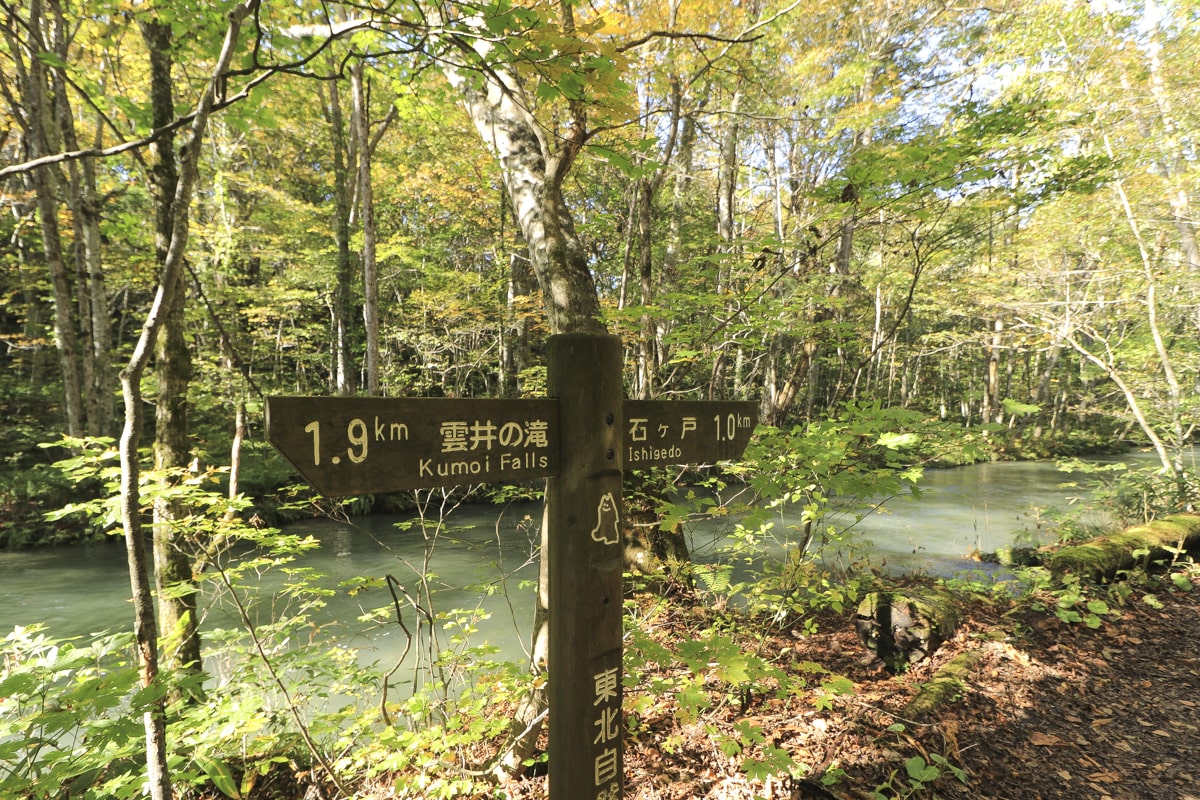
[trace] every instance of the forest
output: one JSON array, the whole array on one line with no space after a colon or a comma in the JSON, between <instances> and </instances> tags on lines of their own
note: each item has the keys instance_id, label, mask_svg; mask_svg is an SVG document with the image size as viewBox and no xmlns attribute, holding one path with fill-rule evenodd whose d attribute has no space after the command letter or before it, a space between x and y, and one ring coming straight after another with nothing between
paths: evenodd
<instances>
[{"instance_id":1,"label":"forest","mask_svg":"<svg viewBox=\"0 0 1200 800\"><path fill-rule=\"evenodd\" d=\"M626 737L649 736L664 715L688 731L718 707L751 710L771 692L826 710L854 694L853 681L811 660L782 672L763 643L819 635L885 578L823 567L822 549L840 541L839 512L866 516L880 497L919 493L923 470L990 460L1072 458L1142 448L1152 456L1146 470L1107 475L1102 499L1117 527L1193 510L1200 491L1192 460L1200 382L1200 242L1197 238L1200 6L1193 0L1002 0L987 4L924 0L373 0L339 3L308 0L9 0L0 5L5 39L0 56L0 413L0 551L109 540L129 554L131 628L93 641L63 641L38 626L0 633L0 792L5 797L544 797L545 672L498 661L484 644L439 652L457 630L468 640L474 621L375 576L336 590L292 563L315 543L287 529L295 519L398 512L437 517L438 506L540 498L540 483L328 500L308 488L263 436L267 396L545 398L547 342L556 334L617 334L627 398L753 401L760 427L737 463L626 473ZM749 716L705 729L742 783L717 797L943 797L970 780L946 749L900 760L899 772L859 773L779 747ZM425 689L389 699L387 678L303 633L326 592L372 591L378 619L423 613ZM1018 584L986 591L1092 629L1118 612L1112 595L1034 566ZM752 581L688 562L687 525L728 516L737 560L762 571ZM290 612L264 622L250 602L263 573L281 573ZM782 563L764 560L771 511L787 507L803 519L784 534ZM202 631L196 620L217 595L241 614L240 630ZM691 630L685 642L656 638L665 605ZM229 691L215 691L204 665L217 654L230 663ZM1184 592L1194 574L1149 578ZM1067 519L1064 540L1089 533Z\"/></svg>"}]
</instances>

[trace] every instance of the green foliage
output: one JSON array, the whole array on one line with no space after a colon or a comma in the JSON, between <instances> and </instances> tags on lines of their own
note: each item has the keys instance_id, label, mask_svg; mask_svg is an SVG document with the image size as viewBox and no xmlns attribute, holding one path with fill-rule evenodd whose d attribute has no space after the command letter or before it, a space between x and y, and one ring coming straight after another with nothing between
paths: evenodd
<instances>
[{"instance_id":1,"label":"green foliage","mask_svg":"<svg viewBox=\"0 0 1200 800\"><path fill-rule=\"evenodd\" d=\"M366 739L378 723L377 684L373 670L360 664L358 650L310 636L314 623L309 613L294 613L249 630L219 629L206 633L207 661L212 672L201 701L175 707L168 737L174 756L175 779L200 786L210 782L226 796L236 798L246 795L248 787L277 764L314 765L317 756L330 763L346 748Z\"/></svg>"},{"instance_id":2,"label":"green foliage","mask_svg":"<svg viewBox=\"0 0 1200 800\"><path fill-rule=\"evenodd\" d=\"M0 471L0 513L6 522L0 529L0 549L18 549L80 541L96 540L104 535L102 530L85 522L45 518L45 509L60 506L72 498L91 491L93 487L86 484L74 484L65 480L59 471L48 465L38 464L28 469Z\"/></svg>"},{"instance_id":3,"label":"green foliage","mask_svg":"<svg viewBox=\"0 0 1200 800\"><path fill-rule=\"evenodd\" d=\"M787 430L759 427L739 469L759 502L740 511L716 561L692 568L701 588L737 604L753 616L767 616L783 628L802 622L808 632L814 630L821 611L839 613L855 605L872 578L855 567L859 545L854 536L855 523L900 495L919 499L923 460L934 458L942 450L946 429L913 411L884 408L874 403L850 403L828 418ZM667 519L688 514L687 505L679 504L666 508Z\"/></svg>"},{"instance_id":4,"label":"green foliage","mask_svg":"<svg viewBox=\"0 0 1200 800\"><path fill-rule=\"evenodd\" d=\"M15 798L43 797L47 791L61 791L70 796L88 799L140 797L144 768L144 732L139 718L161 695L160 691L139 689L136 665L130 662L132 635L108 635L87 644L55 639L36 627L14 629L3 639L3 661L0 665L0 796Z\"/></svg>"},{"instance_id":5,"label":"green foliage","mask_svg":"<svg viewBox=\"0 0 1200 800\"><path fill-rule=\"evenodd\" d=\"M944 430L939 426L930 426L919 412L883 406L879 403L851 403L826 418L787 430L760 429L744 457L753 487L776 508L785 505L799 505L804 523L820 524L836 510L829 498L885 499L902 494L918 494L916 487L922 472L921 462L933 449L936 443L930 434Z\"/></svg>"},{"instance_id":6,"label":"green foliage","mask_svg":"<svg viewBox=\"0 0 1200 800\"><path fill-rule=\"evenodd\" d=\"M347 768L368 777L395 775L394 790L400 798L453 797L487 790L489 783L484 775L456 769L452 765L473 762L480 747L501 741L509 729L509 719L499 709L511 709L532 686L527 670L512 663L498 662L489 657L493 649L485 646L464 651L437 665L462 679L461 691L448 697L435 687L427 686L392 708L400 717L378 729L341 762Z\"/></svg>"},{"instance_id":7,"label":"green foliage","mask_svg":"<svg viewBox=\"0 0 1200 800\"><path fill-rule=\"evenodd\" d=\"M827 709L830 697L852 693L853 685L847 678L831 675L817 664L807 665L817 684L810 683L772 662L787 653L767 656L730 634L715 628L693 631L683 642L664 644L635 625L628 628L625 652L626 708L634 714L644 714L656 705L667 702L680 725L702 723L714 746L730 758L740 758L741 769L753 780L807 775L811 768L796 761L787 751L772 745L761 725L746 719L724 724L721 709L733 703L745 711L763 697L806 696L817 709ZM644 682L632 676L645 674L656 676Z\"/></svg>"},{"instance_id":8,"label":"green foliage","mask_svg":"<svg viewBox=\"0 0 1200 800\"><path fill-rule=\"evenodd\" d=\"M905 760L903 776L898 769L892 773L886 782L876 787L870 796L876 800L907 800L907 798L924 796L934 785L948 776L952 777L964 785L969 785L966 772L938 753L930 753L928 761L924 756L916 755Z\"/></svg>"},{"instance_id":9,"label":"green foliage","mask_svg":"<svg viewBox=\"0 0 1200 800\"><path fill-rule=\"evenodd\" d=\"M1122 613L1120 609L1127 601L1127 587L1121 584L1102 586L1090 584L1074 575L1066 575L1056 582L1044 567L1025 567L1017 572L1020 585L1019 598L1025 606L1044 613L1050 613L1066 624L1082 624L1091 629L1098 629L1103 625L1105 618L1118 619Z\"/></svg>"},{"instance_id":10,"label":"green foliage","mask_svg":"<svg viewBox=\"0 0 1200 800\"><path fill-rule=\"evenodd\" d=\"M893 769L887 781L875 787L870 796L874 800L905 800L916 797L937 797L931 793L937 784L951 778L966 786L970 786L967 772L939 753L933 752L926 755L915 755L905 759L903 772ZM898 722L888 727L888 732L899 736L905 733L906 725Z\"/></svg>"},{"instance_id":11,"label":"green foliage","mask_svg":"<svg viewBox=\"0 0 1200 800\"><path fill-rule=\"evenodd\" d=\"M1107 603L1103 600L1086 598L1078 580L1075 576L1066 576L1061 587L1054 592L1053 612L1062 621L1068 623L1082 623L1091 629L1099 628L1102 624L1102 617L1112 613Z\"/></svg>"},{"instance_id":12,"label":"green foliage","mask_svg":"<svg viewBox=\"0 0 1200 800\"><path fill-rule=\"evenodd\" d=\"M1080 488L1086 492L1092 503L1104 508L1112 517L1112 525L1119 528L1132 527L1169 514L1192 510L1200 499L1200 485L1194 480L1195 468L1186 469L1182 484L1175 476L1156 464L1134 465L1122 462L1100 463L1083 459L1067 459L1059 462L1059 468L1065 472L1077 473L1085 477ZM1071 523L1071 516L1066 514L1066 522ZM1067 530L1078 530L1077 526Z\"/></svg>"},{"instance_id":13,"label":"green foliage","mask_svg":"<svg viewBox=\"0 0 1200 800\"><path fill-rule=\"evenodd\" d=\"M471 641L485 615L474 609L438 610L433 606L437 576L424 569L418 587L400 592L421 617L410 694L397 698L385 674L381 693L379 667L365 662L357 649L316 634L327 598L335 592L323 576L297 560L317 545L316 539L243 523L215 480L203 476L164 486L147 477L144 501L166 495L183 501L192 514L179 522L187 531L180 544L193 548L209 611L241 624L204 630L205 676L163 674L152 691L138 690L136 666L129 663L129 636L103 638L87 646L56 642L37 631L19 629L8 636L0 685L0 794L32 797L33 786L65 786L73 797L137 797L143 780L141 713L177 683L189 682L191 701L171 706L168 738L173 781L179 786L210 787L230 798L252 797L258 781L278 767L368 777L396 771L413 777L413 785L396 787L400 797L450 797L482 784L478 777L439 773L432 765L461 762L508 731L507 719L496 707L514 705L532 684L524 667L494 660L495 647ZM108 442L87 442L59 467L75 478L106 482L114 477ZM441 505L439 516L418 523L431 551L450 535ZM112 502L102 497L63 510L111 522ZM363 620L386 623L395 609L389 606ZM432 508L432 492L420 497L422 513ZM372 582L358 578L350 589L358 592Z\"/></svg>"}]
</instances>

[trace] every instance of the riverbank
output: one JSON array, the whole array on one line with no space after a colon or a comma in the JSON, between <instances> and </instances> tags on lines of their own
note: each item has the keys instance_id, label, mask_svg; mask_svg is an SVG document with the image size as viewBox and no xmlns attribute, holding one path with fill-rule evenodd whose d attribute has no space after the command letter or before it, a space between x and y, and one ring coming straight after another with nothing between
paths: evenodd
<instances>
[{"instance_id":1,"label":"riverbank","mask_svg":"<svg viewBox=\"0 0 1200 800\"><path fill-rule=\"evenodd\" d=\"M930 471L922 480L921 498L894 497L859 520L859 506L831 509L826 521L838 531L839 543L823 542L827 555L848 570L953 576L966 570L996 572L1000 567L979 562L980 554L1019 544L1033 547L1053 539L1061 519L1045 510L1068 508L1080 489L1061 486L1074 478L1046 462L988 462L955 469ZM56 635L77 635L102 630L125 630L129 624L127 560L121 538L111 535L104 541L0 552L0 631L44 621ZM336 593L327 600L328 615L349 621L357 617L360 597L349 597L337 584L356 575L395 575L407 581L412 573L403 563L425 564L427 542L419 529L400 530L397 525L419 523L415 514L376 514L350 518L333 513L284 525L285 534L316 538L322 546L304 557L303 565L327 576L322 586ZM477 585L490 576L480 573L492 562L523 563L535 550L541 503L525 502L504 506L468 504L457 507L446 521L449 528L438 543L428 569L443 583L438 609L476 604L477 599L450 591ZM773 512L770 529L752 531L758 546L755 553L729 551L741 541L730 538L736 518L724 517L691 520L685 526L689 552L697 564L734 566L739 581L755 577L742 567L742 556L781 558L795 544L803 510L793 507ZM379 589L380 597L366 602L386 604L386 592ZM522 624L533 617L520 613ZM440 506L429 511L436 519Z\"/></svg>"},{"instance_id":2,"label":"riverbank","mask_svg":"<svg viewBox=\"0 0 1200 800\"><path fill-rule=\"evenodd\" d=\"M653 615L652 642L672 652L686 642L711 647L714 659L698 676L683 664L638 660L640 651L632 647L624 716L626 800L888 800L902 797L965 800L1197 800L1200 727L1195 718L1200 688L1200 662L1193 645L1200 633L1200 572L1180 567L1173 578L1095 590L1109 607L1092 626L1055 614L1055 594L1036 594L1020 599L975 592L962 593L964 617L958 632L928 659L894 675L861 647L847 614L823 613L816 634L753 624L705 604L667 603L649 596L638 597L636 613ZM914 718L908 704L941 668L966 656L974 666L962 676L961 690L927 717ZM427 784L435 775L429 764L416 771L394 771L355 783L358 800L417 796L396 788ZM535 774L500 786L454 794L462 800L546 800L549 778ZM278 769L259 783L258 800L295 800L313 795L310 773L290 774ZM437 764L435 777L453 776L457 766ZM471 755L482 764L490 752L477 746ZM503 715L510 709L494 705L488 713Z\"/></svg>"},{"instance_id":3,"label":"riverbank","mask_svg":"<svg viewBox=\"0 0 1200 800\"><path fill-rule=\"evenodd\" d=\"M856 599L884 582L925 583L932 580L867 578L825 587L823 602L843 597L837 612L831 602L809 603L786 623L767 606L751 616L721 593L683 592L668 598L642 592L629 596L625 711L627 800L834 798L840 800L919 798L1021 800L1047 798L1186 798L1194 757L1200 754L1200 729L1193 724L1200 661L1192 652L1200 629L1200 573L1182 564L1169 574L1092 588L1070 582L1055 587L1026 572L1024 582L949 581L962 606L962 625L932 656L897 676L862 648L852 625ZM486 665L470 672L487 689L448 717L386 725L368 722L378 703L378 671L346 664L338 675L358 675L366 705L350 719L320 719L323 731L342 724L354 729L353 757L338 768L339 780L359 800L428 797L431 782L441 781L448 798L541 800L547 796L544 774L486 790L478 772L501 743L525 672L505 672L503 687ZM258 755L242 761L242 743L230 741L223 720L202 709L196 719L209 752L223 754L221 786L252 785L255 800L293 800L321 796L312 783L322 775L295 738L255 739ZM945 666L963 659L972 665L947 703L922 718L908 704ZM325 650L341 653L328 622L299 628L312 651L301 664L327 669ZM212 696L213 708L226 713L265 688L231 676L227 691ZM335 556L353 576L368 574L353 558L361 543L344 537ZM256 730L261 720L238 709L234 730ZM418 708L393 695L390 711L396 719ZM223 796L214 784L186 796L214 800ZM306 669L294 674L291 688L307 696ZM11 700L27 689L15 673ZM14 710L36 715L38 705L19 705ZM131 729L127 745L135 751L138 735Z\"/></svg>"}]
</instances>

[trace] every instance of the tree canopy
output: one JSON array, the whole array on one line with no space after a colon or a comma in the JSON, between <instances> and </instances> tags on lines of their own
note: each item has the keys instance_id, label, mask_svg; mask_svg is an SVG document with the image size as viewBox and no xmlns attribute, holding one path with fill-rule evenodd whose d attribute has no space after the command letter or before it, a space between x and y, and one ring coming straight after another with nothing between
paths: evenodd
<instances>
[{"instance_id":1,"label":"tree canopy","mask_svg":"<svg viewBox=\"0 0 1200 800\"><path fill-rule=\"evenodd\" d=\"M602 325L624 336L636 395L753 397L775 424L812 419L852 398L875 397L967 425L993 421L1052 437L1080 428L1117 432L1130 422L1176 446L1185 438L1193 359L1195 244L1190 106L1193 9L1166 3L1097 6L1054 2L967 9L936 2L875 5L790 3L581 5L566 3L338 6L255 3L219 85L210 132L198 145L197 192L189 213L186 337L198 371L223 377L191 385L220 403L248 391L343 392L366 384L372 357L384 394L513 394L536 375L538 345L550 331ZM228 8L164 3L133 8L33 2L6 7L6 222L4 332L11 394L50 393L64 417L37 422L75 434L113 432L114 370L144 315L156 277L147 218L154 184L151 144L189 124L205 66L215 59ZM154 119L151 63L138 27L151 19L170 33L176 117ZM377 275L373 289L362 282L367 253Z\"/></svg>"}]
</instances>

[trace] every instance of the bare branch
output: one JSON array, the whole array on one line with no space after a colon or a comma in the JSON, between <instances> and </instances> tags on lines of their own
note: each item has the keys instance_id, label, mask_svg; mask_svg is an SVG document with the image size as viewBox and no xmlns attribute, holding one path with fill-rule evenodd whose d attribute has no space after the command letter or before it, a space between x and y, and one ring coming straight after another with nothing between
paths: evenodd
<instances>
[{"instance_id":1,"label":"bare branch","mask_svg":"<svg viewBox=\"0 0 1200 800\"><path fill-rule=\"evenodd\" d=\"M762 35L754 35L756 31L785 16L800 6L803 0L795 0L795 2L769 17L753 24L737 35L730 37L724 37L711 34L671 31L653 31L640 38L622 45L617 49L622 52L642 46L652 40L662 38L691 40L696 41L710 41L727 45L746 44L760 39Z\"/></svg>"},{"instance_id":2,"label":"bare branch","mask_svg":"<svg viewBox=\"0 0 1200 800\"><path fill-rule=\"evenodd\" d=\"M87 148L56 153L0 168L0 179L33 171L40 167L88 158L106 158L148 146L165 133L183 128L191 124L195 117L195 111L177 119L170 124L154 131L143 137L104 148ZM247 97L253 89L274 75L274 71L261 74L249 82L237 93L213 104L212 111L222 110Z\"/></svg>"},{"instance_id":3,"label":"bare branch","mask_svg":"<svg viewBox=\"0 0 1200 800\"><path fill-rule=\"evenodd\" d=\"M724 37L713 34L673 31L652 31L638 38L622 44L616 48L618 52L625 52L642 46L654 40L661 39L689 40L698 41L709 41L728 45L750 43L762 37L760 36L747 37L742 35L731 37Z\"/></svg>"}]
</instances>

